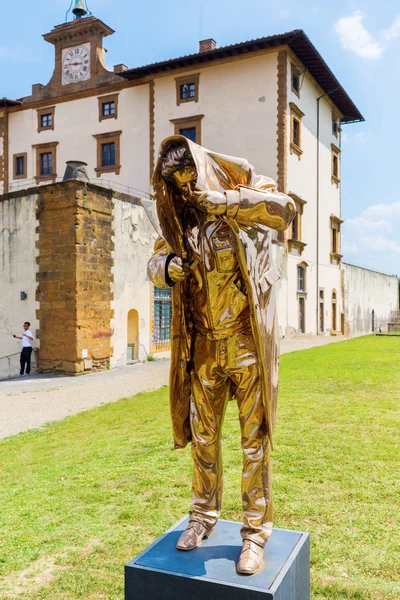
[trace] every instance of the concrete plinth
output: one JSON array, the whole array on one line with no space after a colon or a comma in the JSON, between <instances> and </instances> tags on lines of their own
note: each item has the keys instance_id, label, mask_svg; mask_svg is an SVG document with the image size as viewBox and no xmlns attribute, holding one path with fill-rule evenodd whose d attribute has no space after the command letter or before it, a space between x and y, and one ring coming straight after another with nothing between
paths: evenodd
<instances>
[{"instance_id":1,"label":"concrete plinth","mask_svg":"<svg viewBox=\"0 0 400 600\"><path fill-rule=\"evenodd\" d=\"M265 548L265 568L254 576L244 576L237 574L235 567L241 550L240 523L220 520L217 525L215 535L203 542L201 547L191 551L184 552L176 550L175 545L181 533L185 528L189 518L185 517L144 551L125 567L125 600L181 600L185 598L195 600L310 600L310 577L309 534L287 530L275 529Z\"/></svg>"}]
</instances>

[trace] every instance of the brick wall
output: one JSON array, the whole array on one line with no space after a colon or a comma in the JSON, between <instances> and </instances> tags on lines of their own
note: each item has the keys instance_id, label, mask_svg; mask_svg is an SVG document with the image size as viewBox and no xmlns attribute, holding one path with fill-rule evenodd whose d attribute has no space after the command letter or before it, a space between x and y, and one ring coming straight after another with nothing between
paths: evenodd
<instances>
[{"instance_id":1,"label":"brick wall","mask_svg":"<svg viewBox=\"0 0 400 600\"><path fill-rule=\"evenodd\" d=\"M40 326L40 346L39 369L46 371L58 371L73 374L96 368L106 368L112 353L110 341L112 333L110 324L114 313L111 309L112 253L113 248L112 211L112 191L75 181L69 181L40 188L38 216L39 222L39 254L37 261L39 266L37 296L40 306L37 315ZM88 356L85 360L82 356L82 350L87 350Z\"/></svg>"}]
</instances>

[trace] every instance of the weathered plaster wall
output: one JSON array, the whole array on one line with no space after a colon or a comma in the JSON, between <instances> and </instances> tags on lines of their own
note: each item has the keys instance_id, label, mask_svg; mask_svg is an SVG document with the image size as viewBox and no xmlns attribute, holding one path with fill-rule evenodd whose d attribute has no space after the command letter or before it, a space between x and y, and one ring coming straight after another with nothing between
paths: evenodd
<instances>
[{"instance_id":1,"label":"weathered plaster wall","mask_svg":"<svg viewBox=\"0 0 400 600\"><path fill-rule=\"evenodd\" d=\"M150 352L151 332L151 320L150 283L146 273L147 262L152 252L156 235L142 207L131 201L115 198L113 210L113 223L115 248L113 254L114 259L113 274L114 278L112 286L114 297L112 305L114 310L114 318L112 323L113 333L111 342L113 347L112 367L125 365L127 361L128 329L128 312L135 309L138 313L139 323L138 345L139 343L138 359L143 361Z\"/></svg>"},{"instance_id":2,"label":"weathered plaster wall","mask_svg":"<svg viewBox=\"0 0 400 600\"><path fill-rule=\"evenodd\" d=\"M12 334L22 335L24 321L29 321L34 336L38 327L36 316L37 303L35 299L37 266L36 261L37 253L36 242L38 238L36 231L38 222L36 215L38 199L37 194L30 194L19 197L14 194L0 198L0 378L16 375L19 371L19 354L21 347L21 341L13 339ZM27 292L27 299L23 301L19 300L21 291ZM17 354L9 360L1 357ZM34 346L39 346L36 340Z\"/></svg>"},{"instance_id":3,"label":"weathered plaster wall","mask_svg":"<svg viewBox=\"0 0 400 600\"><path fill-rule=\"evenodd\" d=\"M359 267L346 263L341 263L344 276L344 304L346 328L350 336L358 336L367 334L372 332L372 310L375 314L375 331L379 330L381 324L383 332L387 330L387 323L390 318L390 312L399 308L399 278Z\"/></svg>"}]
</instances>

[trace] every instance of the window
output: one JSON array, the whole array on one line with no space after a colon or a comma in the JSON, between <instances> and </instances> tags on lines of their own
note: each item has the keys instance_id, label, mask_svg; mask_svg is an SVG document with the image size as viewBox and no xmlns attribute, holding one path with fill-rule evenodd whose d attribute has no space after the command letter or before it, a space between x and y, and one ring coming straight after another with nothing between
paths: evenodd
<instances>
[{"instance_id":1,"label":"window","mask_svg":"<svg viewBox=\"0 0 400 600\"><path fill-rule=\"evenodd\" d=\"M102 106L103 110L103 116L110 116L115 114L115 103L113 102L106 102L105 104L104 102Z\"/></svg>"},{"instance_id":2,"label":"window","mask_svg":"<svg viewBox=\"0 0 400 600\"><path fill-rule=\"evenodd\" d=\"M340 119L338 115L336 113L332 112L332 134L337 138L339 134L340 130Z\"/></svg>"},{"instance_id":3,"label":"window","mask_svg":"<svg viewBox=\"0 0 400 600\"><path fill-rule=\"evenodd\" d=\"M300 92L301 84L300 80L301 74L301 70L298 66L293 63L291 65L291 88L293 93L295 93L299 98L300 96Z\"/></svg>"},{"instance_id":4,"label":"window","mask_svg":"<svg viewBox=\"0 0 400 600\"><path fill-rule=\"evenodd\" d=\"M331 221L331 245L330 258L332 264L340 264L342 256L340 253L340 229L343 222L340 218L332 215L330 219Z\"/></svg>"},{"instance_id":5,"label":"window","mask_svg":"<svg viewBox=\"0 0 400 600\"><path fill-rule=\"evenodd\" d=\"M41 127L44 128L49 128L52 126L52 122L53 118L52 113L48 114L41 115Z\"/></svg>"},{"instance_id":6,"label":"window","mask_svg":"<svg viewBox=\"0 0 400 600\"><path fill-rule=\"evenodd\" d=\"M53 173L53 156L52 152L48 152L44 153L40 153L40 175L46 176L48 175L52 175Z\"/></svg>"},{"instance_id":7,"label":"window","mask_svg":"<svg viewBox=\"0 0 400 600\"><path fill-rule=\"evenodd\" d=\"M172 298L170 289L162 289L154 286L153 293L153 343L156 350L160 350L165 349L161 346L168 347L170 340L170 334L172 314Z\"/></svg>"},{"instance_id":8,"label":"window","mask_svg":"<svg viewBox=\"0 0 400 600\"><path fill-rule=\"evenodd\" d=\"M289 191L289 195L292 199L294 203L296 210L296 214L288 234L288 243L289 251L293 254L300 256L307 244L302 241L302 226L303 210L307 202L295 194Z\"/></svg>"},{"instance_id":9,"label":"window","mask_svg":"<svg viewBox=\"0 0 400 600\"><path fill-rule=\"evenodd\" d=\"M111 142L113 143L102 144L102 166L104 167L113 166L116 164L115 161L116 156L115 149L115 142Z\"/></svg>"},{"instance_id":10,"label":"window","mask_svg":"<svg viewBox=\"0 0 400 600\"><path fill-rule=\"evenodd\" d=\"M300 296L298 300L299 306L299 333L305 333L305 298L304 296Z\"/></svg>"},{"instance_id":11,"label":"window","mask_svg":"<svg viewBox=\"0 0 400 600\"><path fill-rule=\"evenodd\" d=\"M337 233L338 233L336 229L332 229L332 253L337 253Z\"/></svg>"},{"instance_id":12,"label":"window","mask_svg":"<svg viewBox=\"0 0 400 600\"><path fill-rule=\"evenodd\" d=\"M337 299L336 290L333 290L332 293L332 333L337 331Z\"/></svg>"},{"instance_id":13,"label":"window","mask_svg":"<svg viewBox=\"0 0 400 600\"><path fill-rule=\"evenodd\" d=\"M192 127L188 128L184 128L179 130L180 134L184 136L194 142L196 142L196 127Z\"/></svg>"},{"instance_id":14,"label":"window","mask_svg":"<svg viewBox=\"0 0 400 600\"><path fill-rule=\"evenodd\" d=\"M22 153L20 154L15 154L13 158L13 179L23 179L27 178L27 153Z\"/></svg>"},{"instance_id":15,"label":"window","mask_svg":"<svg viewBox=\"0 0 400 600\"><path fill-rule=\"evenodd\" d=\"M298 327L299 333L305 333L306 331L305 320L306 322L306 300L307 296L306 287L306 269L308 265L305 261L297 265L297 288L298 310Z\"/></svg>"},{"instance_id":16,"label":"window","mask_svg":"<svg viewBox=\"0 0 400 600\"><path fill-rule=\"evenodd\" d=\"M338 186L340 182L340 154L341 150L335 144L331 144L332 154L332 168L331 179L332 183L334 183Z\"/></svg>"},{"instance_id":17,"label":"window","mask_svg":"<svg viewBox=\"0 0 400 600\"><path fill-rule=\"evenodd\" d=\"M192 102L198 102L199 98L199 84L200 74L198 73L176 78L176 101L178 106L183 103Z\"/></svg>"},{"instance_id":18,"label":"window","mask_svg":"<svg viewBox=\"0 0 400 600\"><path fill-rule=\"evenodd\" d=\"M38 126L38 132L49 130L54 130L55 112L55 106L53 106L37 110Z\"/></svg>"},{"instance_id":19,"label":"window","mask_svg":"<svg viewBox=\"0 0 400 600\"><path fill-rule=\"evenodd\" d=\"M291 127L290 148L290 152L298 155L299 161L303 151L301 148L301 120L304 114L295 104L291 102L290 105L290 117Z\"/></svg>"},{"instance_id":20,"label":"window","mask_svg":"<svg viewBox=\"0 0 400 600\"><path fill-rule=\"evenodd\" d=\"M93 136L97 141L97 166L95 170L99 178L104 173L108 173L112 172L119 175L121 167L120 160L120 137L123 131L117 131L104 134L98 134Z\"/></svg>"},{"instance_id":21,"label":"window","mask_svg":"<svg viewBox=\"0 0 400 600\"><path fill-rule=\"evenodd\" d=\"M49 143L34 145L33 148L36 149L36 174L35 178L37 183L44 182L48 182L52 183L56 181L57 176L56 169L57 162L56 157L56 149L59 142L51 142Z\"/></svg>"},{"instance_id":22,"label":"window","mask_svg":"<svg viewBox=\"0 0 400 600\"><path fill-rule=\"evenodd\" d=\"M181 100L185 100L193 98L195 98L196 90L196 84L194 83L186 83L180 86L180 96Z\"/></svg>"},{"instance_id":23,"label":"window","mask_svg":"<svg viewBox=\"0 0 400 600\"><path fill-rule=\"evenodd\" d=\"M299 234L298 232L299 228L299 224L298 213L296 213L296 215L292 222L291 231L291 239L294 240L298 240L299 238Z\"/></svg>"},{"instance_id":24,"label":"window","mask_svg":"<svg viewBox=\"0 0 400 600\"><path fill-rule=\"evenodd\" d=\"M293 121L293 144L298 145L296 146L300 147L300 121L296 118L294 116Z\"/></svg>"},{"instance_id":25,"label":"window","mask_svg":"<svg viewBox=\"0 0 400 600\"><path fill-rule=\"evenodd\" d=\"M98 97L99 113L99 123L103 120L110 119L118 119L118 103L119 93Z\"/></svg>"},{"instance_id":26,"label":"window","mask_svg":"<svg viewBox=\"0 0 400 600\"><path fill-rule=\"evenodd\" d=\"M201 144L201 122L204 116L203 114L194 116L180 119L171 119L170 121L174 126L174 131L175 135L183 135L192 141L198 144Z\"/></svg>"},{"instance_id":27,"label":"window","mask_svg":"<svg viewBox=\"0 0 400 600\"><path fill-rule=\"evenodd\" d=\"M305 290L305 271L303 267L299 265L298 267L297 265L297 291L302 292L306 291Z\"/></svg>"},{"instance_id":28,"label":"window","mask_svg":"<svg viewBox=\"0 0 400 600\"><path fill-rule=\"evenodd\" d=\"M324 332L324 290L320 288L319 295L319 332L322 333Z\"/></svg>"}]
</instances>

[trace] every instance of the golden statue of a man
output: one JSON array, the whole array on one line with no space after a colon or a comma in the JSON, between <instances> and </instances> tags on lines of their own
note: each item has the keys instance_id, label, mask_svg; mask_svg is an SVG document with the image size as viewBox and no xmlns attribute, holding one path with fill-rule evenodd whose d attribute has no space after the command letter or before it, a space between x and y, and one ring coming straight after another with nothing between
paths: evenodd
<instances>
[{"instance_id":1,"label":"golden statue of a man","mask_svg":"<svg viewBox=\"0 0 400 600\"><path fill-rule=\"evenodd\" d=\"M192 490L192 505L188 526L177 543L178 550L192 550L200 545L202 539L211 535L222 510L223 474L220 443L222 425L227 401L234 396L238 404L243 454L242 495L243 526L241 530L243 545L237 568L241 574L254 574L263 567L263 549L272 531L272 512L270 454L277 399L279 346L275 282L280 278L272 259L272 230L286 230L295 216L294 204L288 196L278 192L273 179L256 175L253 168L246 160L211 152L180 136L172 136L162 143L153 179L154 193L162 235L156 242L154 253L148 264L148 275L155 285L162 288L172 287L170 398L175 447L183 448L191 441L194 467Z\"/></svg>"}]
</instances>

